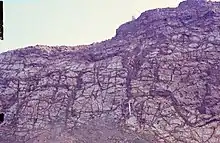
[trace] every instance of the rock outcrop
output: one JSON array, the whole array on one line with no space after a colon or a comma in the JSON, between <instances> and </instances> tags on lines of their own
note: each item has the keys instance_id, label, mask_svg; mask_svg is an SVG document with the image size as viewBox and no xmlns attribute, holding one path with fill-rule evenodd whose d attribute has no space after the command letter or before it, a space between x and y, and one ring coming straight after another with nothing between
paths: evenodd
<instances>
[{"instance_id":1,"label":"rock outcrop","mask_svg":"<svg viewBox=\"0 0 220 143\"><path fill-rule=\"evenodd\" d=\"M188 0L180 3L177 8L169 8L155 9L144 12L136 19L120 26L116 31L116 35L111 39L98 43L74 47L37 45L11 51L0 54L0 111L5 115L4 122L0 124L0 143L34 143L46 141L51 142L101 142L122 142L183 143L220 143L220 17L220 2L209 2L202 0Z\"/></svg>"}]
</instances>

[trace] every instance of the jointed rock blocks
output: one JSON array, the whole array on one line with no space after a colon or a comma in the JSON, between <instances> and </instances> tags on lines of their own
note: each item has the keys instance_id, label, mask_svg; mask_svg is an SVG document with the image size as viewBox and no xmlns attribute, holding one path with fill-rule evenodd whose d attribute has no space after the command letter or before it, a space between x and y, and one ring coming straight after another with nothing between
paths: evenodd
<instances>
[{"instance_id":1,"label":"jointed rock blocks","mask_svg":"<svg viewBox=\"0 0 220 143\"><path fill-rule=\"evenodd\" d=\"M0 143L13 142L43 142L45 136L52 136L44 140L53 142L58 139L60 143L65 140L72 140L80 142L113 142L117 141L126 142L132 142L132 138L145 134L142 138L153 142L198 143L205 142L216 143L220 142L220 70L220 42L220 6L219 2L189 1L182 2L177 8L156 9L144 12L136 20L126 23L117 29L116 36L108 40L90 45L71 47L51 47L43 45L37 45L0 54L0 112L5 113L5 121L0 126ZM127 134L120 134L118 129L123 129Z\"/></svg>"}]
</instances>

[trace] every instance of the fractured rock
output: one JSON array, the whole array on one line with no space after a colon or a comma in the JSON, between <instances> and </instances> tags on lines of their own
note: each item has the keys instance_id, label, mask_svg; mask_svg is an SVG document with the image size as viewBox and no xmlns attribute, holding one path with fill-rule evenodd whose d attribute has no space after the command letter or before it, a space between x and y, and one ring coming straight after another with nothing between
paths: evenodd
<instances>
[{"instance_id":1,"label":"fractured rock","mask_svg":"<svg viewBox=\"0 0 220 143\"><path fill-rule=\"evenodd\" d=\"M107 142L133 142L134 138L141 137L148 141L160 143L170 142L175 143L198 143L205 142L216 143L220 142L220 59L220 12L220 3L195 0L188 0L180 3L177 8L166 8L150 10L142 13L139 18L121 25L116 31L116 35L111 39L102 42L79 46L55 46L37 45L6 52L0 54L0 112L5 114L4 122L0 126L0 143L66 142L86 142L90 143Z\"/></svg>"}]
</instances>

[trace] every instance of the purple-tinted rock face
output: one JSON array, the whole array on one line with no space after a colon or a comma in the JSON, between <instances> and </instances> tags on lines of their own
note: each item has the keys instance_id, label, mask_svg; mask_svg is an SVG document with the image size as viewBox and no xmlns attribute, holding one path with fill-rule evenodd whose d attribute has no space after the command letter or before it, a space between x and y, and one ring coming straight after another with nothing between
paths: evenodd
<instances>
[{"instance_id":1,"label":"purple-tinted rock face","mask_svg":"<svg viewBox=\"0 0 220 143\"><path fill-rule=\"evenodd\" d=\"M119 27L116 36L109 40L89 45L70 47L65 46L53 47L38 45L7 52L0 54L0 111L3 115L4 122L0 122L0 143L65 143L69 142L82 143L140 142L163 143L220 143L220 137L220 40L220 3L194 0L182 2L177 8L156 9L144 12L138 18Z\"/></svg>"}]
</instances>

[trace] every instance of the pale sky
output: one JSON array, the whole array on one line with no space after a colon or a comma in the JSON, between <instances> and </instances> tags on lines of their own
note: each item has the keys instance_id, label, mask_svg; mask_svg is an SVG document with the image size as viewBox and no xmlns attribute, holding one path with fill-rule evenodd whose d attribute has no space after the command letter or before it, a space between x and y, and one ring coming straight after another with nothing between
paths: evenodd
<instances>
[{"instance_id":1,"label":"pale sky","mask_svg":"<svg viewBox=\"0 0 220 143\"><path fill-rule=\"evenodd\" d=\"M4 4L4 40L0 42L0 53L10 50L38 44L47 45L75 45L90 44L94 42L98 42L112 38L115 34L118 27L124 23L131 20L133 15L137 17L143 12L150 9L169 7L176 7L182 0L3 0Z\"/></svg>"}]
</instances>

